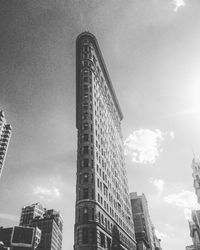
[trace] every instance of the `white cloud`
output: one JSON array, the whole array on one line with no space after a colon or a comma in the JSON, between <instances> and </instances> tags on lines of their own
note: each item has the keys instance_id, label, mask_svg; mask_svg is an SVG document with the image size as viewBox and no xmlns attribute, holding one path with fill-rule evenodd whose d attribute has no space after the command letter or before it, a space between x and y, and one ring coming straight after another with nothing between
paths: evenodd
<instances>
[{"instance_id":1,"label":"white cloud","mask_svg":"<svg viewBox=\"0 0 200 250\"><path fill-rule=\"evenodd\" d=\"M5 213L0 213L0 219L2 219L14 221L17 222L15 221L19 221L19 216L14 215Z\"/></svg>"},{"instance_id":2,"label":"white cloud","mask_svg":"<svg viewBox=\"0 0 200 250\"><path fill-rule=\"evenodd\" d=\"M60 191L59 189L55 187L51 188L46 188L38 186L34 188L33 193L34 194L39 196L41 198L39 199L50 198L55 198L60 197Z\"/></svg>"},{"instance_id":3,"label":"white cloud","mask_svg":"<svg viewBox=\"0 0 200 250\"><path fill-rule=\"evenodd\" d=\"M184 208L184 213L185 217L187 220L191 220L192 210L193 209L188 208Z\"/></svg>"},{"instance_id":4,"label":"white cloud","mask_svg":"<svg viewBox=\"0 0 200 250\"><path fill-rule=\"evenodd\" d=\"M164 233L161 232L156 229L155 228L155 233L158 238L159 239L163 239L161 240L168 238L168 236Z\"/></svg>"},{"instance_id":5,"label":"white cloud","mask_svg":"<svg viewBox=\"0 0 200 250\"><path fill-rule=\"evenodd\" d=\"M141 129L135 131L127 137L124 143L125 147L125 151L126 155L131 155L133 163L134 162L146 164L148 163L152 164L155 163L157 158L158 158L160 152L162 151L161 144L167 136L168 136L173 139L174 137L174 132L162 132L158 129L153 130L145 129Z\"/></svg>"},{"instance_id":6,"label":"white cloud","mask_svg":"<svg viewBox=\"0 0 200 250\"><path fill-rule=\"evenodd\" d=\"M174 11L177 12L180 7L184 7L186 5L184 0L173 0L173 4L175 5Z\"/></svg>"},{"instance_id":7,"label":"white cloud","mask_svg":"<svg viewBox=\"0 0 200 250\"><path fill-rule=\"evenodd\" d=\"M171 194L165 197L164 200L166 203L173 204L178 207L182 207L184 211L185 218L188 220L189 219L191 219L191 210L194 209L200 209L200 207L197 201L196 195L192 192L187 190L184 190L179 193L177 193Z\"/></svg>"},{"instance_id":8,"label":"white cloud","mask_svg":"<svg viewBox=\"0 0 200 250\"><path fill-rule=\"evenodd\" d=\"M150 178L150 182L155 186L158 191L159 195L160 194L163 192L165 183L164 180L160 179L156 179Z\"/></svg>"}]
</instances>

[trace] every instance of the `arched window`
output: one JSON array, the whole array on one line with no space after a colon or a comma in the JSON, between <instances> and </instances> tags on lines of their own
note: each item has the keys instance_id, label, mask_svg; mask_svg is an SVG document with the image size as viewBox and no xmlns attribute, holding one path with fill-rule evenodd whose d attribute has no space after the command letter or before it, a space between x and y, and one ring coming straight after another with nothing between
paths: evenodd
<instances>
[{"instance_id":1,"label":"arched window","mask_svg":"<svg viewBox=\"0 0 200 250\"><path fill-rule=\"evenodd\" d=\"M89 174L88 173L84 173L83 176L83 182L86 183L88 182L89 178Z\"/></svg>"},{"instance_id":2,"label":"arched window","mask_svg":"<svg viewBox=\"0 0 200 250\"><path fill-rule=\"evenodd\" d=\"M89 208L85 207L83 209L83 219L84 221L88 221L88 209Z\"/></svg>"}]
</instances>

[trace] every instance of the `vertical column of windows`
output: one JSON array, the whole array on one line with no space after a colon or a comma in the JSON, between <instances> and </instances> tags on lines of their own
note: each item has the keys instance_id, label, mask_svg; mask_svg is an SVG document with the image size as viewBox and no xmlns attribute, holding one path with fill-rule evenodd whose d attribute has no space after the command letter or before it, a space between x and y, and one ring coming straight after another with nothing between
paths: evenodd
<instances>
[{"instance_id":1,"label":"vertical column of windows","mask_svg":"<svg viewBox=\"0 0 200 250\"><path fill-rule=\"evenodd\" d=\"M81 129L79 132L78 155L79 157L78 162L79 160L79 199L94 199L94 191L91 185L93 182L93 174L90 170L93 166L93 107L92 100L93 102L92 93L92 73L90 67L91 63L88 61L92 59L91 54L91 48L89 45L88 41L84 41L83 43L81 52L82 66L80 70L81 92L81 115L80 119Z\"/></svg>"}]
</instances>

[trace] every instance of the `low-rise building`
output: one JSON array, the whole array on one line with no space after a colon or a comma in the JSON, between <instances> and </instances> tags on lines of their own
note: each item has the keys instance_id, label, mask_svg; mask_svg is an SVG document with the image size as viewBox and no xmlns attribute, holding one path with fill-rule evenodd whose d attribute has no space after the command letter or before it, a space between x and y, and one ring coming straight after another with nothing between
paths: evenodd
<instances>
[{"instance_id":1,"label":"low-rise building","mask_svg":"<svg viewBox=\"0 0 200 250\"><path fill-rule=\"evenodd\" d=\"M36 203L29 206L23 207L22 210L20 221L20 225L28 225L34 227L38 227L41 231L41 240L37 249L38 250L61 250L62 248L62 243L63 223L63 219L59 211L52 209L47 210L47 209L43 207L40 203Z\"/></svg>"},{"instance_id":2,"label":"low-rise building","mask_svg":"<svg viewBox=\"0 0 200 250\"><path fill-rule=\"evenodd\" d=\"M39 244L41 237L41 230L37 227L13 226L15 227L4 228L0 228L0 236L1 248L4 249L21 250L36 250Z\"/></svg>"}]
</instances>

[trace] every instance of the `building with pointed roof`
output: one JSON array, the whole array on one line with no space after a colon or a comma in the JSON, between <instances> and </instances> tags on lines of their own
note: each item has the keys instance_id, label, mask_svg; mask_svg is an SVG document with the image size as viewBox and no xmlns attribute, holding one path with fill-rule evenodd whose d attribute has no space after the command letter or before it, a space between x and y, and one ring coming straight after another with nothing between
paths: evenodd
<instances>
[{"instance_id":1,"label":"building with pointed roof","mask_svg":"<svg viewBox=\"0 0 200 250\"><path fill-rule=\"evenodd\" d=\"M84 32L79 35L76 42L76 124L78 135L77 164L76 199L75 228L74 250L83 250L112 249L135 250L136 246L133 222L128 187L123 148L123 139L121 129L122 113L98 43L94 35L88 32Z\"/></svg>"}]
</instances>

